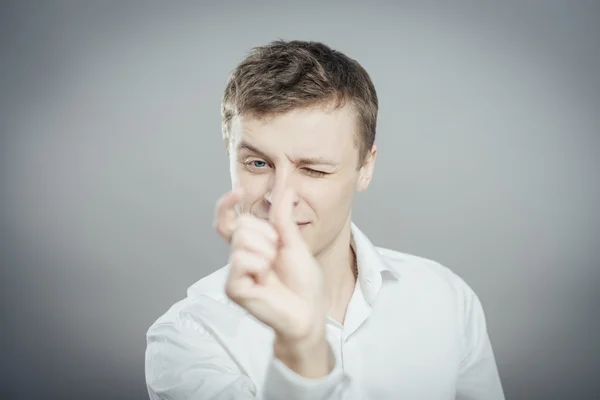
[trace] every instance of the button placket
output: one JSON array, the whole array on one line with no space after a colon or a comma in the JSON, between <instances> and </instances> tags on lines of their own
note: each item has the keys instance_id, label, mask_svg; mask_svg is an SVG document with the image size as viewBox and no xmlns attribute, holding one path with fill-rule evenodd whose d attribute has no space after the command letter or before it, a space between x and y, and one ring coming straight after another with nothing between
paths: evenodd
<instances>
[{"instance_id":1,"label":"button placket","mask_svg":"<svg viewBox=\"0 0 600 400\"><path fill-rule=\"evenodd\" d=\"M332 321L328 321L327 326L327 337L330 344L333 352L342 369L344 368L342 353L342 331L336 322Z\"/></svg>"}]
</instances>

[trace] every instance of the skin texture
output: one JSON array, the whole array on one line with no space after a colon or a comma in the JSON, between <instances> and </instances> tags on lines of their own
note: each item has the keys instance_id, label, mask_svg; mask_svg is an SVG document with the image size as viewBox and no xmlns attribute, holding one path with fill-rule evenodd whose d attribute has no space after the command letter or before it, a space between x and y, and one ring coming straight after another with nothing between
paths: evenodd
<instances>
[{"instance_id":1,"label":"skin texture","mask_svg":"<svg viewBox=\"0 0 600 400\"><path fill-rule=\"evenodd\" d=\"M218 200L215 226L220 235L231 244L230 271L225 290L228 296L260 320L273 328L276 335L274 346L275 355L295 371L306 377L320 377L328 374L330 362L325 337L325 321L328 314L342 323L355 283L353 270L354 260L350 249L351 231L351 209L356 192L366 189L371 179L376 156L374 145L359 169L356 116L350 105L337 109L317 108L297 109L285 114L264 118L238 116L233 119L229 154L233 190Z\"/></svg>"}]
</instances>

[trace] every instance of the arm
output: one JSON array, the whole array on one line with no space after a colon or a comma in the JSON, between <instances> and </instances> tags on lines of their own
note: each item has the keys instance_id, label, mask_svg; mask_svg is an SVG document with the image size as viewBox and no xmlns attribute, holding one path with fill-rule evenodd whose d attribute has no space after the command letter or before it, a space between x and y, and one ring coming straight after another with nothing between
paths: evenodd
<instances>
[{"instance_id":1,"label":"arm","mask_svg":"<svg viewBox=\"0 0 600 400\"><path fill-rule=\"evenodd\" d=\"M328 374L320 377L309 378L301 375L277 357L273 358L270 364L265 383L264 392L264 400L279 400L283 399L290 400L352 400L356 399L369 400L357 385L352 383L351 379L341 370L340 366L336 364L332 350L328 344L327 349L327 355L330 362Z\"/></svg>"},{"instance_id":2,"label":"arm","mask_svg":"<svg viewBox=\"0 0 600 400\"><path fill-rule=\"evenodd\" d=\"M194 323L188 321L184 322L169 321L157 324L151 327L147 335L147 345L145 361L147 389L151 400L241 400L262 399L319 400L366 399L351 382L335 362L335 358L328 344L324 350L327 362L327 373L323 376L309 378L301 375L281 360L278 355L289 363L291 354L279 347L286 355L278 352L275 340L275 354L269 365L262 392L259 392L255 384L238 366L220 343L206 330ZM307 367L307 362L299 362L292 366L296 369ZM312 365L320 362L313 360L308 362ZM314 355L322 357L323 353Z\"/></svg>"},{"instance_id":3,"label":"arm","mask_svg":"<svg viewBox=\"0 0 600 400\"><path fill-rule=\"evenodd\" d=\"M464 351L458 378L456 400L504 400L505 398L487 328L485 315L480 301L477 296L470 288L466 287L464 303L464 330L463 334L464 344Z\"/></svg>"},{"instance_id":4,"label":"arm","mask_svg":"<svg viewBox=\"0 0 600 400\"><path fill-rule=\"evenodd\" d=\"M324 328L302 341L290 341L276 334L274 344L274 357L271 362L265 384L264 400L279 399L284 398L294 400L322 400L352 398L364 398L364 396L359 396L354 385L353 394L347 393L350 389L350 380L337 365L333 352L323 333Z\"/></svg>"},{"instance_id":5,"label":"arm","mask_svg":"<svg viewBox=\"0 0 600 400\"><path fill-rule=\"evenodd\" d=\"M217 201L215 224L216 231L231 245L230 268L225 287L226 296L247 311L258 320L272 329L276 337L273 350L274 356L266 375L262 395L265 400L285 398L315 400L350 398L363 398L356 395L341 397L346 391L342 372L333 368L334 362L328 358L331 350L325 340L325 319L329 304L326 294L323 272L295 222L293 215L294 203L294 192L290 189L283 189L274 195L268 221L247 213L238 215L234 207L243 197L243 189L237 188Z\"/></svg>"},{"instance_id":6,"label":"arm","mask_svg":"<svg viewBox=\"0 0 600 400\"><path fill-rule=\"evenodd\" d=\"M245 400L256 399L256 387L253 381L239 369L227 352L214 338L211 333L200 326L187 322L183 323L168 321L152 326L147 334L147 346L145 358L145 368L147 389L151 400Z\"/></svg>"}]
</instances>

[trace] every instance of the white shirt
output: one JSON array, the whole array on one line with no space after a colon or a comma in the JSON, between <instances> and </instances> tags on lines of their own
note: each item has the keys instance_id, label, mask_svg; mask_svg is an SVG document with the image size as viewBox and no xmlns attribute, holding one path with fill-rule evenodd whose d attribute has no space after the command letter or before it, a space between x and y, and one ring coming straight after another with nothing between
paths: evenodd
<instances>
[{"instance_id":1,"label":"white shirt","mask_svg":"<svg viewBox=\"0 0 600 400\"><path fill-rule=\"evenodd\" d=\"M273 331L226 297L224 290L228 265L200 280L188 289L187 297L174 305L149 328L147 335L146 364L146 382L151 400L269 399L424 400L505 400L486 326L484 312L476 294L464 281L449 269L431 260L374 246L353 223L352 234L359 271L359 277L349 304L343 326L331 319L327 323L327 338L336 361L333 371L322 379L308 379L297 374L273 356Z\"/></svg>"}]
</instances>

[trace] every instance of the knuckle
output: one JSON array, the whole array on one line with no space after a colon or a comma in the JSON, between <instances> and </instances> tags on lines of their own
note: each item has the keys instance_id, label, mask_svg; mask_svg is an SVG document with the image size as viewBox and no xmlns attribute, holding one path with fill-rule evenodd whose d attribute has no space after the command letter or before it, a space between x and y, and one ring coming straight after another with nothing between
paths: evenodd
<instances>
[{"instance_id":1,"label":"knuckle","mask_svg":"<svg viewBox=\"0 0 600 400\"><path fill-rule=\"evenodd\" d=\"M239 300L239 295L235 288L235 285L230 282L228 282L225 286L225 293L231 300L235 301Z\"/></svg>"},{"instance_id":2,"label":"knuckle","mask_svg":"<svg viewBox=\"0 0 600 400\"><path fill-rule=\"evenodd\" d=\"M235 243L236 246L246 246L252 237L252 236L248 229L241 226L239 226L233 231L232 236L232 243Z\"/></svg>"},{"instance_id":3,"label":"knuckle","mask_svg":"<svg viewBox=\"0 0 600 400\"><path fill-rule=\"evenodd\" d=\"M269 263L271 263L276 259L277 253L276 249L272 247L269 247L268 251L265 255L266 261Z\"/></svg>"},{"instance_id":4,"label":"knuckle","mask_svg":"<svg viewBox=\"0 0 600 400\"><path fill-rule=\"evenodd\" d=\"M276 229L270 223L267 228L267 231L269 236L273 241L277 241L279 237L279 235Z\"/></svg>"},{"instance_id":5,"label":"knuckle","mask_svg":"<svg viewBox=\"0 0 600 400\"><path fill-rule=\"evenodd\" d=\"M271 263L271 261L265 258L264 257L261 261L260 269L261 271L265 271L269 269L270 269Z\"/></svg>"},{"instance_id":6,"label":"knuckle","mask_svg":"<svg viewBox=\"0 0 600 400\"><path fill-rule=\"evenodd\" d=\"M234 248L242 247L244 235L243 231L237 229L232 232L231 241L231 243Z\"/></svg>"},{"instance_id":7,"label":"knuckle","mask_svg":"<svg viewBox=\"0 0 600 400\"><path fill-rule=\"evenodd\" d=\"M243 261L243 257L241 253L240 252L236 252L234 251L230 256L230 264L231 264L233 268L238 268L242 265Z\"/></svg>"},{"instance_id":8,"label":"knuckle","mask_svg":"<svg viewBox=\"0 0 600 400\"><path fill-rule=\"evenodd\" d=\"M221 195L223 196L219 197L217 201L215 206L216 210L220 210L225 205L225 201L227 197L227 195Z\"/></svg>"},{"instance_id":9,"label":"knuckle","mask_svg":"<svg viewBox=\"0 0 600 400\"><path fill-rule=\"evenodd\" d=\"M256 257L256 262L255 262L257 270L261 271L269 268L271 262L268 257L264 254L259 255L261 256Z\"/></svg>"},{"instance_id":10,"label":"knuckle","mask_svg":"<svg viewBox=\"0 0 600 400\"><path fill-rule=\"evenodd\" d=\"M217 233L221 236L221 238L225 240L229 240L228 237L229 236L227 230L223 228L223 227L219 225L216 229Z\"/></svg>"},{"instance_id":11,"label":"knuckle","mask_svg":"<svg viewBox=\"0 0 600 400\"><path fill-rule=\"evenodd\" d=\"M238 222L239 226L243 227L247 227L252 226L254 217L250 215L246 214L241 214L238 218Z\"/></svg>"}]
</instances>

